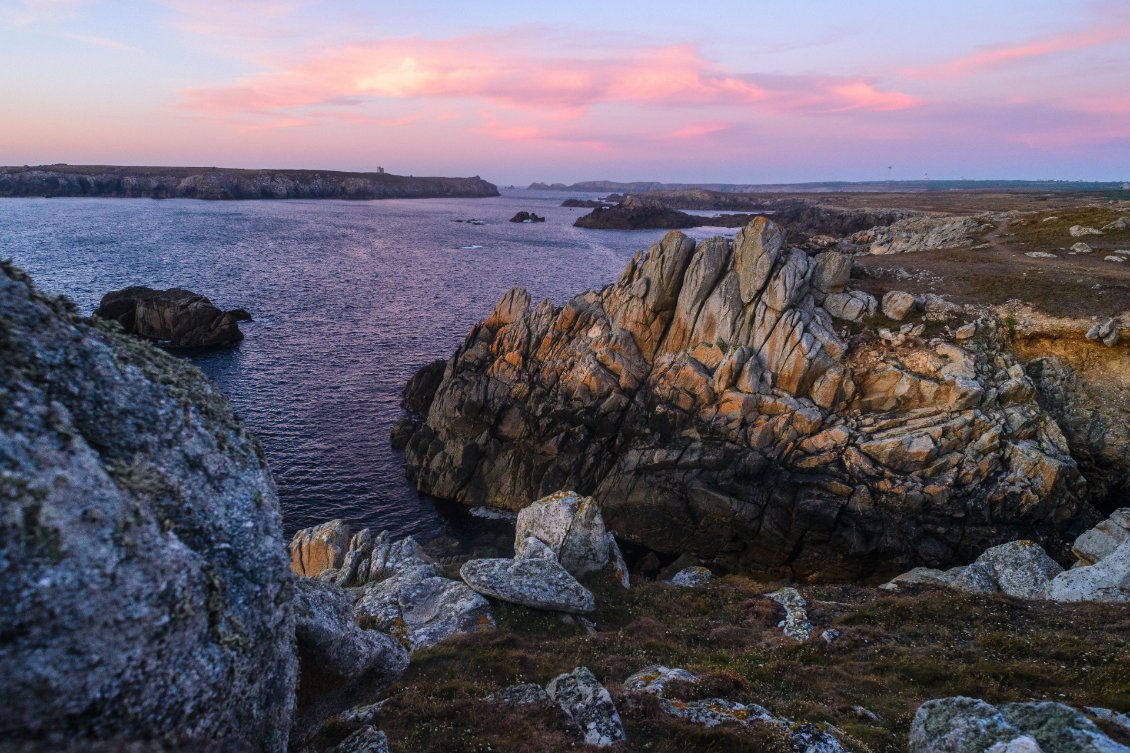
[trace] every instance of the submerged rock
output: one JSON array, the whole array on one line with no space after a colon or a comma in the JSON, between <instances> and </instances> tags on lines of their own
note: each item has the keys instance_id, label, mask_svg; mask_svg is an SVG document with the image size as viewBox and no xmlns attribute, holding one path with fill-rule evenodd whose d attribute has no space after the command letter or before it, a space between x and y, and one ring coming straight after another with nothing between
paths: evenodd
<instances>
[{"instance_id":1,"label":"submerged rock","mask_svg":"<svg viewBox=\"0 0 1130 753\"><path fill-rule=\"evenodd\" d=\"M626 739L622 722L608 691L586 667L578 667L571 673L563 674L551 680L545 689L549 696L581 730L585 744L601 747L607 747Z\"/></svg>"},{"instance_id":2,"label":"submerged rock","mask_svg":"<svg viewBox=\"0 0 1130 753\"><path fill-rule=\"evenodd\" d=\"M154 341L165 342L180 348L202 348L231 344L244 339L237 322L251 320L250 314L242 309L223 312L204 296L179 288L160 290L137 286L106 294L94 312L96 317L118 322L126 332Z\"/></svg>"},{"instance_id":3,"label":"submerged rock","mask_svg":"<svg viewBox=\"0 0 1130 753\"><path fill-rule=\"evenodd\" d=\"M11 745L49 734L94 745L99 738L185 746L225 745L242 750L283 752L293 712L296 668L291 590L276 492L260 444L241 426L222 394L195 367L120 332L79 317L68 301L38 294L24 274L0 262L0 605L0 736Z\"/></svg>"},{"instance_id":4,"label":"submerged rock","mask_svg":"<svg viewBox=\"0 0 1130 753\"><path fill-rule=\"evenodd\" d=\"M467 561L460 569L460 575L469 586L479 593L506 601L535 608L573 613L588 613L596 610L593 594L578 582L558 561L553 551L538 539L530 538L525 543L522 556L511 559L488 559Z\"/></svg>"},{"instance_id":5,"label":"submerged rock","mask_svg":"<svg viewBox=\"0 0 1130 753\"><path fill-rule=\"evenodd\" d=\"M788 566L798 573L852 575L885 560L937 566L970 559L991 545L1020 538L1056 542L1065 526L1093 514L1083 499L1087 489L1058 426L1036 401L1033 383L1009 356L1002 326L989 323L966 345L908 334L896 345L868 335L842 340L832 316L858 317L874 311L875 299L853 290L829 294L812 285L818 268L825 287L838 287L826 263L785 247L783 230L761 218L743 228L732 242L716 237L698 243L676 232L632 260L614 286L576 296L562 307L532 302L526 291L511 290L470 334L447 365L430 407L405 449L408 474L420 490L438 497L514 510L565 487L600 500L602 517L620 539L666 554L688 553L728 568ZM925 318L951 319L956 305L924 295ZM837 296L857 302L852 312Z\"/></svg>"}]
</instances>

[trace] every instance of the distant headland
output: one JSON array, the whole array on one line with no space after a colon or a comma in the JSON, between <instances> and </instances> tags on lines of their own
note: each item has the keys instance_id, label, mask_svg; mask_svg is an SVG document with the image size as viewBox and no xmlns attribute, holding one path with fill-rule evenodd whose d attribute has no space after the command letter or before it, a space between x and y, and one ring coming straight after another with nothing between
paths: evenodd
<instances>
[{"instance_id":1,"label":"distant headland","mask_svg":"<svg viewBox=\"0 0 1130 753\"><path fill-rule=\"evenodd\" d=\"M496 186L476 176L466 178L401 176L379 171L366 173L316 170L288 170L199 167L87 166L54 164L40 166L0 167L0 197L191 198L213 200L278 199L315 199L472 198L499 196Z\"/></svg>"},{"instance_id":2,"label":"distant headland","mask_svg":"<svg viewBox=\"0 0 1130 753\"><path fill-rule=\"evenodd\" d=\"M535 182L528 185L528 190L542 190L605 193L609 192L638 194L650 191L700 189L727 193L828 192L890 192L961 191L1033 191L1056 192L1105 191L1130 191L1130 183L1114 181L1031 180L923 180L862 181L829 181L785 184L669 183L650 181L622 182L603 180L584 181L572 184Z\"/></svg>"}]
</instances>

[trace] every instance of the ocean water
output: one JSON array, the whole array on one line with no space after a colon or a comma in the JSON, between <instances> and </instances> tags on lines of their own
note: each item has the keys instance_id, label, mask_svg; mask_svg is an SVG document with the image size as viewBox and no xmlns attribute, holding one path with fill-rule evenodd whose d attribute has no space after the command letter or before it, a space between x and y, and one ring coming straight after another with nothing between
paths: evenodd
<instances>
[{"instance_id":1,"label":"ocean water","mask_svg":"<svg viewBox=\"0 0 1130 753\"><path fill-rule=\"evenodd\" d=\"M572 228L572 220L589 210L559 207L565 194L508 190L500 198L368 201L259 201L217 202L135 199L0 199L0 254L27 270L41 289L70 297L87 314L105 293L131 285L187 288L210 297L220 308L247 308L255 321L241 325L246 339L235 347L189 356L226 393L238 415L262 441L276 479L287 532L333 518L427 540L438 535L456 535L472 523L463 511L418 494L404 476L403 454L390 448L388 433L400 414L401 386L422 364L451 355L472 325L485 316L508 288L522 286L535 298L562 303L575 294L614 282L634 252L662 238L663 231L603 231ZM515 224L508 219L523 208L548 218L545 223ZM687 233L698 238L735 231L699 227ZM458 221L479 218L483 226Z\"/></svg>"}]
</instances>

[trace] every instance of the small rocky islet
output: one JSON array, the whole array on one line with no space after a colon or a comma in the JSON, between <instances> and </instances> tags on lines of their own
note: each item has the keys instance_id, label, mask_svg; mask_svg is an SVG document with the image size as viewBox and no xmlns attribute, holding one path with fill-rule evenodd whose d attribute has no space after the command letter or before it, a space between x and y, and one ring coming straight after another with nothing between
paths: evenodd
<instances>
[{"instance_id":1,"label":"small rocky islet","mask_svg":"<svg viewBox=\"0 0 1130 753\"><path fill-rule=\"evenodd\" d=\"M405 390L407 467L421 488L467 503L517 510L512 557L453 554L334 521L298 532L286 548L274 487L260 447L197 369L125 333L111 318L84 319L64 299L48 298L8 264L0 275L0 488L6 500L2 546L0 683L0 727L11 750L135 749L309 751L554 750L585 745L627 750L899 751L1121 751L1130 743L1127 602L1130 598L1130 512L1116 504L1126 485L1125 429L1108 423L1122 407L1100 400L1126 372L1126 320L1049 317L1031 309L962 306L917 294L876 297L853 286L856 269L847 253L790 248L780 227L760 218L735 238L693 242L675 232L631 263L617 284L557 308L512 290L448 362L423 370Z\"/></svg>"}]
</instances>

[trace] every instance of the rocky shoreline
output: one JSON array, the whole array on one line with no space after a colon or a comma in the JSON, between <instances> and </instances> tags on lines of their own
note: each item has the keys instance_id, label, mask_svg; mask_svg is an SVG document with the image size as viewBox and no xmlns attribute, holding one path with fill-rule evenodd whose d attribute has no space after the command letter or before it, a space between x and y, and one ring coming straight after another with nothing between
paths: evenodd
<instances>
[{"instance_id":1,"label":"rocky shoreline","mask_svg":"<svg viewBox=\"0 0 1130 753\"><path fill-rule=\"evenodd\" d=\"M478 198L499 196L497 187L477 177L460 178L400 176L382 172L370 173L300 170L251 170L226 168L87 166L50 165L35 167L0 167L0 197L92 197L115 198L187 198L213 200L280 199L351 199L364 200L394 198Z\"/></svg>"}]
</instances>

